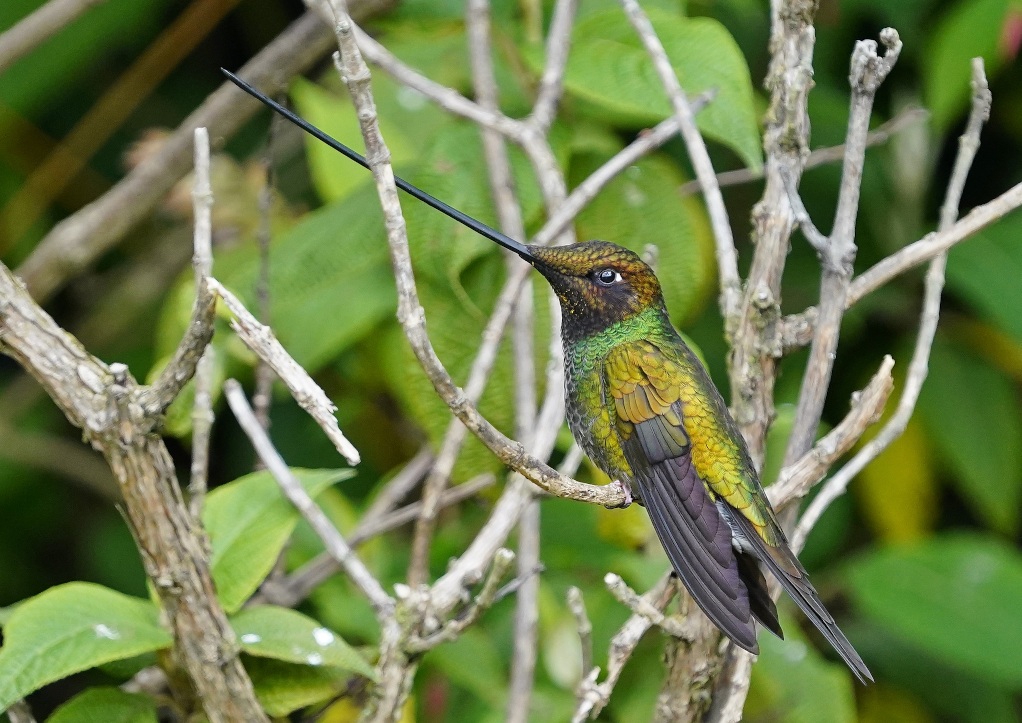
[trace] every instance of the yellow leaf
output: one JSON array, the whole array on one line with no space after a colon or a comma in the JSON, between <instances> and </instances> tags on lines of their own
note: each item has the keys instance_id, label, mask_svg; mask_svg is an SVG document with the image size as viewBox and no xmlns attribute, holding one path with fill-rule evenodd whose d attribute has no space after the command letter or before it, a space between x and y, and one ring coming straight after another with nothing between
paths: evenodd
<instances>
[{"instance_id":1,"label":"yellow leaf","mask_svg":"<svg viewBox=\"0 0 1022 723\"><path fill-rule=\"evenodd\" d=\"M937 492L931 455L924 432L918 422L910 420L903 434L858 475L858 481L854 488L868 523L880 539L892 542L907 542L927 536L934 527L938 510Z\"/></svg>"},{"instance_id":2,"label":"yellow leaf","mask_svg":"<svg viewBox=\"0 0 1022 723\"><path fill-rule=\"evenodd\" d=\"M933 723L934 718L918 700L903 690L881 684L866 687L860 690L859 702L859 723Z\"/></svg>"},{"instance_id":3,"label":"yellow leaf","mask_svg":"<svg viewBox=\"0 0 1022 723\"><path fill-rule=\"evenodd\" d=\"M345 697L338 700L329 706L318 720L322 723L358 723L363 709L355 703L353 699ZM410 696L405 703L399 723L416 723L414 696Z\"/></svg>"}]
</instances>

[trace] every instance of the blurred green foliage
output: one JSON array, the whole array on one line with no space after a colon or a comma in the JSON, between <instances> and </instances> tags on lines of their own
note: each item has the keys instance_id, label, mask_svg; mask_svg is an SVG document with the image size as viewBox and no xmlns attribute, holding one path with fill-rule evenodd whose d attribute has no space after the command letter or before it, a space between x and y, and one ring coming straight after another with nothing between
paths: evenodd
<instances>
[{"instance_id":1,"label":"blurred green foliage","mask_svg":"<svg viewBox=\"0 0 1022 723\"><path fill-rule=\"evenodd\" d=\"M858 478L811 534L804 558L827 601L879 680L861 689L796 616L786 615L784 643L765 636L746 711L749 721L1017 721L1021 719L1022 559L1018 547L1022 509L1022 217L1016 213L950 253L944 312L920 405L904 437ZM273 162L275 195L270 206L270 320L283 344L325 385L364 461L350 480L328 470L300 474L341 529L349 532L380 486L423 444L437 444L451 417L418 369L394 321L395 297L380 215L367 174L314 141L304 140L260 115L214 161L216 276L256 307L261 156ZM4 635L0 671L0 706L43 685L28 700L52 721L153 721L156 713L147 700L112 689L166 646L130 534L110 501L111 481L89 471L88 449L55 467L56 442L80 437L10 360L0 361L0 622ZM969 57L984 56L995 103L963 202L963 213L1022 180L1022 94L1017 57L1022 38L1022 4L1017 0L823 0L818 13L812 146L841 143L847 117L847 65L853 43L893 24L906 42L900 62L877 98L876 124L918 104L932 115L867 154L857 239L859 271L933 228L969 101ZM0 258L14 268L56 221L104 192L123 175L124 154L153 126L173 127L221 82L218 66L238 67L302 11L297 1L241 2L108 139L71 185L46 200L46 213L15 238L20 209L10 204L31 173L188 3L107 0L0 77ZM531 720L567 720L580 671L579 642L563 597L571 584L582 588L593 623L597 665L628 612L604 590L603 575L612 570L641 590L653 584L668 564L642 513L609 511L553 499L542 501L541 649ZM191 305L187 179L161 210L51 302L48 309L99 357L127 362L140 379L157 370L175 346ZM725 346L715 305L713 247L701 200L676 193L691 173L681 142L675 141L613 182L577 220L579 236L605 238L639 250L655 243L670 313L701 349L718 384L725 384ZM688 92L717 88L716 100L698 117L718 171L757 166L770 11L760 0L661 0L646 4ZM658 84L615 1L593 0L581 8L552 147L572 186L668 110ZM244 609L235 620L261 700L275 716L324 702L346 690L352 672L367 671L355 647L377 641L371 610L343 577L336 576L317 588L296 614L273 608ZM253 453L225 409L218 410L207 521L221 597L232 614L242 606L285 548L290 569L313 558L322 547L262 474L250 475ZM463 381L505 273L502 257L492 246L433 212L402 198L431 339L456 380ZM399 174L487 223L495 222L478 132L378 73L374 80L381 123ZM424 656L406 721L502 720L512 641L514 600L502 600L459 640ZM921 275L913 272L860 302L846 317L826 418L833 425L886 352L906 365L918 323ZM470 94L462 0L407 0L371 28L389 49L434 79ZM495 1L494 58L504 112L526 114L542 63L542 37L551 2ZM326 63L290 89L299 112L344 141L357 140L357 121L333 69ZM662 677L661 640L654 633L639 645L602 720L647 720ZM274 440L291 465L331 468L337 454L279 388L272 407ZM462 550L486 518L492 496L445 514L431 553L435 575ZM795 236L784 282L784 311L797 312L816 301L819 268L807 245ZM805 356L796 353L783 364L765 482L776 474ZM361 546L359 553L387 586L402 580L407 563L407 529ZM834 164L808 171L801 191L818 227L829 229L841 172ZM505 431L512 427L511 362L504 352L483 398L482 410ZM762 187L754 183L724 190L743 264L751 259L747 219ZM541 198L525 158L512 150L515 181L530 232L545 218ZM252 358L218 321L217 373L251 380ZM183 479L188 473L189 396L169 415L167 429ZM455 471L457 481L500 467L473 439ZM297 638L330 639L335 659L309 662L319 649L294 649L267 633L286 629ZM546 290L536 285L538 369L546 363ZM39 0L0 3L0 30L39 5ZM323 713L326 721L353 720L351 703L342 698ZM45 648L48 665L28 664Z\"/></svg>"}]
</instances>

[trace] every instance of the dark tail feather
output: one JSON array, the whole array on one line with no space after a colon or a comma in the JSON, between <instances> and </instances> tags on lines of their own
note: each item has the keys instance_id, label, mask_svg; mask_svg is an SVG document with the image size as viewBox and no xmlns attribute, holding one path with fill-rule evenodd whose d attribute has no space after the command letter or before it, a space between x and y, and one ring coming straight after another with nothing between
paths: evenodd
<instances>
[{"instance_id":1,"label":"dark tail feather","mask_svg":"<svg viewBox=\"0 0 1022 723\"><path fill-rule=\"evenodd\" d=\"M778 619L775 605L771 597L764 577L756 558L749 554L741 553L737 555L739 573L748 590L751 611L759 622L778 637L783 639L783 633Z\"/></svg>"},{"instance_id":2,"label":"dark tail feather","mask_svg":"<svg viewBox=\"0 0 1022 723\"><path fill-rule=\"evenodd\" d=\"M750 547L749 553L757 557L778 580L781 585L849 667L861 683L873 682L873 677L865 664L850 642L837 625L833 617L823 604L817 592L808 579L808 575L786 543L778 547L769 546L756 532L751 523L742 514L734 513L729 516L732 523L738 525L743 537Z\"/></svg>"}]
</instances>

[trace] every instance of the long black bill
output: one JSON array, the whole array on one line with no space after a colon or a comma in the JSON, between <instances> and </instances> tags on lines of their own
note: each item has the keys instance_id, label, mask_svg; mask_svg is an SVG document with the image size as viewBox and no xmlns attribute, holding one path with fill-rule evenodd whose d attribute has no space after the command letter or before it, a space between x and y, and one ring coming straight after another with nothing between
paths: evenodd
<instances>
[{"instance_id":1,"label":"long black bill","mask_svg":"<svg viewBox=\"0 0 1022 723\"><path fill-rule=\"evenodd\" d=\"M467 215L395 175L396 186L402 190L486 238L514 252L527 261L534 261L534 256L527 246ZM221 72L238 87L314 137L368 170L370 167L365 157L332 137L264 94L228 70L221 68Z\"/></svg>"}]
</instances>

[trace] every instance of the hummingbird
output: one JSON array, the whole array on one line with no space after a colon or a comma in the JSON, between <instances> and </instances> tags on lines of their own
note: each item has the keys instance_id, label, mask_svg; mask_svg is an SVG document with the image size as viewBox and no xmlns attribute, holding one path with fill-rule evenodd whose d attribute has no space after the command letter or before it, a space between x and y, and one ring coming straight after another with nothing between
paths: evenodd
<instances>
[{"instance_id":1,"label":"hummingbird","mask_svg":"<svg viewBox=\"0 0 1022 723\"><path fill-rule=\"evenodd\" d=\"M466 215L398 177L398 187L519 256L545 277L561 306L567 423L577 443L597 466L645 508L673 568L701 610L735 645L757 655L757 622L781 638L783 634L763 572L771 573L862 683L873 680L870 671L824 605L789 544L767 498L745 442L722 397L704 367L670 322L659 281L651 268L633 251L607 241L588 241L554 248L521 243ZM235 84L323 142L368 169L365 158L225 70Z\"/></svg>"}]
</instances>

